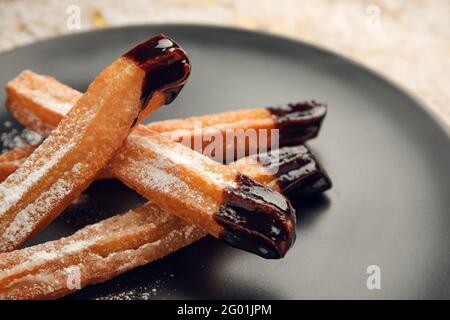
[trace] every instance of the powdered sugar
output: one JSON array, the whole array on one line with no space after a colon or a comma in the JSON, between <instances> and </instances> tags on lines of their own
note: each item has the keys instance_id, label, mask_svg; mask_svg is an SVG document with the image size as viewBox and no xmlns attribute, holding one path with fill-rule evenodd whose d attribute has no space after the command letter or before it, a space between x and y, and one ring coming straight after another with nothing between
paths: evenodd
<instances>
[{"instance_id":1,"label":"powdered sugar","mask_svg":"<svg viewBox=\"0 0 450 320\"><path fill-rule=\"evenodd\" d=\"M51 136L39 147L35 150L16 172L7 178L0 186L0 218L14 208L26 195L32 187L41 183L45 183L43 179L49 172L55 168L68 153L72 151L83 135L84 126L96 115L95 110L89 110L78 117L78 121L68 120L56 128ZM73 191L75 182L80 173L82 163L76 163L43 192L15 214L10 221L3 222L4 231L0 239L0 251L5 251L13 249L20 243L27 238L31 232L47 219L53 219L48 216L50 211L58 205L60 201Z\"/></svg>"},{"instance_id":2,"label":"powdered sugar","mask_svg":"<svg viewBox=\"0 0 450 320\"><path fill-rule=\"evenodd\" d=\"M95 236L88 239L83 239L75 241L73 241L66 245L62 247L61 252L62 255L76 253L78 253L90 247L91 246L96 243L96 241L102 238L101 236L97 237Z\"/></svg>"},{"instance_id":3,"label":"powdered sugar","mask_svg":"<svg viewBox=\"0 0 450 320\"><path fill-rule=\"evenodd\" d=\"M17 213L17 214L13 220L6 229L2 236L2 240L0 243L0 251L8 251L14 248L16 244L26 238L28 235L55 205L57 205L59 200L66 195L73 191L73 181L66 178L67 175L76 173L71 170L50 187L47 191L43 192L35 201Z\"/></svg>"},{"instance_id":4,"label":"powdered sugar","mask_svg":"<svg viewBox=\"0 0 450 320\"><path fill-rule=\"evenodd\" d=\"M196 230L196 227L193 225L187 225L186 227L181 230L174 230L176 233L177 231L184 235L185 238L188 239L193 235L194 230Z\"/></svg>"},{"instance_id":5,"label":"powdered sugar","mask_svg":"<svg viewBox=\"0 0 450 320\"><path fill-rule=\"evenodd\" d=\"M51 261L57 260L60 261L64 257L71 254L81 255L84 250L86 250L97 242L101 237L92 236L87 239L78 239L64 238L58 241L44 244L34 248L30 248L30 253L28 257L24 257L23 261L11 268L0 271L0 281L12 275L22 273L27 271L31 271L36 268L43 270L42 266ZM64 242L68 242L61 246L57 246L58 242Z\"/></svg>"},{"instance_id":6,"label":"powdered sugar","mask_svg":"<svg viewBox=\"0 0 450 320\"><path fill-rule=\"evenodd\" d=\"M14 175L15 180L21 180L21 175L23 179L19 185L14 181L8 184L9 180L8 178L4 183L0 185L0 217L14 205L32 185L53 167L67 152L73 148L75 141L72 142L61 146L61 148L52 155L52 157L39 168L30 172L26 166L28 161L32 163L34 159L30 159L33 155L25 162L23 166L16 171ZM59 185L63 186L63 181L59 181Z\"/></svg>"},{"instance_id":7,"label":"powdered sugar","mask_svg":"<svg viewBox=\"0 0 450 320\"><path fill-rule=\"evenodd\" d=\"M142 161L130 160L131 168L133 173L138 174L141 179L141 182L148 188L156 189L161 192L167 193L174 192L181 193L188 192L189 188L187 184L174 175L169 174L168 172L163 169L159 168L156 162L150 159L142 159Z\"/></svg>"},{"instance_id":8,"label":"powdered sugar","mask_svg":"<svg viewBox=\"0 0 450 320\"><path fill-rule=\"evenodd\" d=\"M62 117L66 115L71 109L74 105L74 101L64 101L63 98L54 98L49 100L50 95L43 95L41 91L37 90L38 91L32 91L26 94L31 95L31 98L35 104L43 106L51 106L51 108L47 108L52 112L58 114ZM38 119L40 119L33 114L31 115L34 116ZM42 119L38 121L42 123ZM81 97L81 92L78 96Z\"/></svg>"},{"instance_id":9,"label":"powdered sugar","mask_svg":"<svg viewBox=\"0 0 450 320\"><path fill-rule=\"evenodd\" d=\"M7 132L1 132L0 139L2 144L1 153L5 152L32 144L39 144L42 140L42 136L35 132L28 129L20 130L14 128ZM5 128L11 127L9 121L4 123Z\"/></svg>"},{"instance_id":10,"label":"powdered sugar","mask_svg":"<svg viewBox=\"0 0 450 320\"><path fill-rule=\"evenodd\" d=\"M233 185L234 181L227 178L223 172L225 169L221 165L210 159L178 143L154 140L156 137L133 134L129 137L129 141L149 150L155 150L159 159L159 163L174 166L183 166L195 172L200 175L204 176L206 180L223 188L225 186Z\"/></svg>"},{"instance_id":11,"label":"powdered sugar","mask_svg":"<svg viewBox=\"0 0 450 320\"><path fill-rule=\"evenodd\" d=\"M33 253L28 259L28 260L36 263L52 260L56 258L57 258L58 255L53 251L40 251Z\"/></svg>"},{"instance_id":12,"label":"powdered sugar","mask_svg":"<svg viewBox=\"0 0 450 320\"><path fill-rule=\"evenodd\" d=\"M86 227L71 236L11 253L0 255L0 281L4 281L3 287L4 291L0 292L0 298L22 297L52 297L56 295L67 293L73 290L67 287L68 269L75 265L83 279L83 285L96 282L99 278L106 279L157 259L195 241L204 235L200 230L192 225L182 224L178 217L170 216L150 202L142 207ZM155 229L166 230L156 238L151 236ZM150 298L150 293L155 294L154 287L147 290L146 298ZM21 255L18 260L10 258L14 255ZM57 265L51 261L58 261ZM28 287L31 282L33 287ZM143 233L148 236L142 237Z\"/></svg>"}]
</instances>

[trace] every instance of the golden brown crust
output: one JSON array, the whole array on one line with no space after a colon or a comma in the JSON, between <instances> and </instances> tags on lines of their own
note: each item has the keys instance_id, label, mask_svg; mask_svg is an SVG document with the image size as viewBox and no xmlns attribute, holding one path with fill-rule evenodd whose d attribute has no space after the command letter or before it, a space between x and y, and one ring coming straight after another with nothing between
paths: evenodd
<instances>
[{"instance_id":1,"label":"golden brown crust","mask_svg":"<svg viewBox=\"0 0 450 320\"><path fill-rule=\"evenodd\" d=\"M0 163L12 161L12 162L17 161L21 161L23 162L37 147L37 145L26 145L28 146L19 147L13 150L4 153L0 155Z\"/></svg>"},{"instance_id":2,"label":"golden brown crust","mask_svg":"<svg viewBox=\"0 0 450 320\"><path fill-rule=\"evenodd\" d=\"M66 238L5 254L0 254L0 280L0 298L7 299L48 299L61 297L78 289L67 285L67 281L76 274L74 267L79 268L80 282L80 287L108 280L119 274L138 266L148 263L171 253L195 241L205 234L200 229L184 222L175 216L171 216L151 203L148 203L142 207L89 226ZM275 176L265 167L249 158L241 160L228 166L247 174L260 183L278 186L274 181ZM288 148L297 153L296 148Z\"/></svg>"},{"instance_id":3,"label":"golden brown crust","mask_svg":"<svg viewBox=\"0 0 450 320\"><path fill-rule=\"evenodd\" d=\"M138 46L131 56L121 57L103 70L90 85L87 91L79 99L49 136L28 158L21 166L0 185L0 251L11 251L48 224L86 188L119 148L135 124L141 119L143 114L149 114L168 101L165 90L167 84L164 78L153 83L155 79L159 79L158 68L151 74L155 64L147 64L147 60L136 63L134 55L142 54L156 61L157 65L164 63L163 71L180 60L183 66L187 64L184 51L177 49L167 52L159 48L159 42L165 37L160 35ZM39 107L39 99L32 95L23 95L18 92L17 87L21 90L21 81L14 81L6 87L11 108L23 104L33 105L34 115L41 116L43 108ZM187 76L183 70L183 80L173 88L179 90L183 85ZM33 81L29 81L29 72L22 76L30 86L37 86ZM19 106L15 111L20 116L22 110ZM147 91L149 83L157 86ZM175 54L178 56L175 60L169 57ZM55 118L53 113L46 119ZM52 83L56 81L45 79Z\"/></svg>"},{"instance_id":4,"label":"golden brown crust","mask_svg":"<svg viewBox=\"0 0 450 320\"><path fill-rule=\"evenodd\" d=\"M75 276L80 275L80 288L93 284L105 281L131 269L148 263L172 253L204 236L205 232L193 225L188 224L181 219L162 210L150 202L141 207L86 227L72 235L68 237L12 252L0 254L0 299L54 299L71 293L78 290L70 281ZM245 161L241 160L237 167L263 183L262 176L251 168Z\"/></svg>"},{"instance_id":5,"label":"golden brown crust","mask_svg":"<svg viewBox=\"0 0 450 320\"><path fill-rule=\"evenodd\" d=\"M130 134L123 149L109 164L108 169L114 176L147 198L154 200L156 204L170 214L178 215L194 224L198 225L218 238L222 230L221 226L216 223L213 217L221 204L224 189L234 183L235 173L223 165L199 154L178 143L173 142L156 132L144 128L140 128Z\"/></svg>"},{"instance_id":6,"label":"golden brown crust","mask_svg":"<svg viewBox=\"0 0 450 320\"><path fill-rule=\"evenodd\" d=\"M3 182L6 178L17 170L17 169L26 159L36 148L36 145L27 145L29 146L20 147L10 151L4 153L0 155L0 182Z\"/></svg>"},{"instance_id":7,"label":"golden brown crust","mask_svg":"<svg viewBox=\"0 0 450 320\"><path fill-rule=\"evenodd\" d=\"M75 277L80 276L80 287L105 281L138 266L151 262L179 249L201 238L205 234L200 229L186 223L177 217L168 215L150 202L141 207L86 227L72 235L68 237L8 253L0 254L0 299L52 299L61 297L77 290Z\"/></svg>"},{"instance_id":8,"label":"golden brown crust","mask_svg":"<svg viewBox=\"0 0 450 320\"><path fill-rule=\"evenodd\" d=\"M169 215L150 202L141 207L86 227L71 236L54 241L0 255L0 299L54 299L71 293L79 289L67 284L79 270L80 280L80 288L108 280L135 267L148 263L172 253L204 236L205 232L177 217ZM262 184L266 179L264 174L255 169L257 165L243 159L230 167L238 168Z\"/></svg>"},{"instance_id":9,"label":"golden brown crust","mask_svg":"<svg viewBox=\"0 0 450 320\"><path fill-rule=\"evenodd\" d=\"M178 143L174 142L169 138L142 126L138 126L127 139L125 145L109 164L108 169L113 175L148 199L152 199L162 209L169 213L177 215L217 237L224 237L224 228L230 228L229 223L225 226L223 220L217 220L217 213L222 210L224 203L225 191L240 187L236 181L238 176L236 171L226 167ZM281 220L294 223L291 206L283 202L283 208L276 206L266 206L264 210L270 210L285 218ZM263 199L258 199L247 195L245 201L261 202L270 198L288 201L280 195ZM36 103L32 101L24 101L23 109L33 109ZM262 110L256 118L260 119L265 117ZM227 117L236 117L231 113L226 113ZM274 193L267 189L265 193ZM257 234L252 231L247 234ZM293 228L288 228L291 233Z\"/></svg>"},{"instance_id":10,"label":"golden brown crust","mask_svg":"<svg viewBox=\"0 0 450 320\"><path fill-rule=\"evenodd\" d=\"M267 131L267 146L271 147L271 137L277 133L271 129L276 129L276 118L265 108L252 108L198 117L192 117L185 119L177 119L151 123L146 126L150 129L160 132L175 141L180 142L203 153L214 138L220 136L225 143L221 158L229 161L234 159L236 147L246 144L237 136L226 139L227 130L238 130L244 133L249 129L259 133L262 129ZM7 100L7 107L23 125L45 136L52 130L82 94L50 77L40 75L27 71L9 84L18 93ZM248 145L240 156L245 156L249 154Z\"/></svg>"},{"instance_id":11,"label":"golden brown crust","mask_svg":"<svg viewBox=\"0 0 450 320\"><path fill-rule=\"evenodd\" d=\"M9 98L6 103L7 108L16 118L21 123L27 128L45 135L49 135L52 130L57 126L65 114L67 114L83 94L59 82L51 76L38 75L30 71L26 70L7 84ZM31 109L23 108L22 106L32 103L35 107ZM53 108L46 108L46 104L51 104Z\"/></svg>"},{"instance_id":12,"label":"golden brown crust","mask_svg":"<svg viewBox=\"0 0 450 320\"><path fill-rule=\"evenodd\" d=\"M74 107L44 142L28 158L21 166L0 185L0 251L8 251L15 248L50 222L89 185L97 173L107 162L123 142L130 130L130 127L140 110L139 91L143 76L142 71L123 59L119 59L104 70L90 86L87 92L79 99ZM6 86L9 97L15 96L15 90L10 86ZM111 104L120 95L122 103ZM126 84L121 86L115 82Z\"/></svg>"}]
</instances>

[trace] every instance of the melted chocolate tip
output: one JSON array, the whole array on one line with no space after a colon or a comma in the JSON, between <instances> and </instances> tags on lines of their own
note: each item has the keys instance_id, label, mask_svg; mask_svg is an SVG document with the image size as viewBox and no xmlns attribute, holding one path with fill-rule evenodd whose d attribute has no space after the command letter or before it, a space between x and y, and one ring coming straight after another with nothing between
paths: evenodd
<instances>
[{"instance_id":1,"label":"melted chocolate tip","mask_svg":"<svg viewBox=\"0 0 450 320\"><path fill-rule=\"evenodd\" d=\"M225 189L224 194L224 202L216 214L215 219L224 229L222 235L222 239L231 244L232 246L252 252L265 258L272 259L282 258L293 244L295 240L295 211L288 200L280 194L272 191L266 187L256 182L244 175L238 174L236 178L237 186Z\"/></svg>"},{"instance_id":2,"label":"melted chocolate tip","mask_svg":"<svg viewBox=\"0 0 450 320\"><path fill-rule=\"evenodd\" d=\"M165 103L170 104L177 96L185 84L190 73L191 67L187 54L176 42L162 34L159 34L138 45L122 56L131 60L145 72L144 80L142 84L141 97L142 106L144 108L155 91L159 91L165 94Z\"/></svg>"},{"instance_id":3,"label":"melted chocolate tip","mask_svg":"<svg viewBox=\"0 0 450 320\"><path fill-rule=\"evenodd\" d=\"M313 100L309 101L306 101L275 106L266 108L272 115L277 128L280 129L280 145L297 145L302 143L317 136L324 118L325 118L327 111L327 104Z\"/></svg>"},{"instance_id":4,"label":"melted chocolate tip","mask_svg":"<svg viewBox=\"0 0 450 320\"><path fill-rule=\"evenodd\" d=\"M323 192L331 188L332 184L331 180L312 152L304 145L297 146L285 147L262 154L259 154L257 159L259 163L273 173L276 182L282 194L290 194L310 195Z\"/></svg>"}]
</instances>

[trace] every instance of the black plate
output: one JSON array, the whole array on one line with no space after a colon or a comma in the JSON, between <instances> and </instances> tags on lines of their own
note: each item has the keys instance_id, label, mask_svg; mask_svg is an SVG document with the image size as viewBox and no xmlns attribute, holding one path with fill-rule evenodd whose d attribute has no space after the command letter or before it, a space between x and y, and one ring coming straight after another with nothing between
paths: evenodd
<instances>
[{"instance_id":1,"label":"black plate","mask_svg":"<svg viewBox=\"0 0 450 320\"><path fill-rule=\"evenodd\" d=\"M334 187L326 196L297 205L299 219L297 243L284 260L270 261L231 248L214 239L206 239L159 261L132 271L106 283L86 288L69 298L249 298L274 299L315 298L450 298L450 143L448 131L415 100L385 80L348 60L302 43L273 36L231 29L211 27L161 25L120 28L73 35L35 44L0 55L0 86L24 69L52 75L82 91L101 69L134 44L162 31L177 40L190 54L193 70L190 81L174 104L159 111L152 119L156 120L224 111L239 107L265 106L285 102L313 98L329 102L329 113L320 136L310 144L319 155L334 181ZM88 192L96 205L90 205L83 215L79 210L66 213L33 242L56 238L73 231L86 223L133 205L139 198L117 182L101 182L93 185ZM368 290L366 269L370 264L381 267L381 290ZM2 108L1 121L11 120L10 115Z\"/></svg>"}]
</instances>

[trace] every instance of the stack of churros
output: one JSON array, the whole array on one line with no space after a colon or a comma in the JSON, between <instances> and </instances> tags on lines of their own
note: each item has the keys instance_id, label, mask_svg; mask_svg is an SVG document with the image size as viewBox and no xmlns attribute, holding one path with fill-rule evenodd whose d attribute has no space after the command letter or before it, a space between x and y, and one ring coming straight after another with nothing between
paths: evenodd
<instances>
[{"instance_id":1,"label":"stack of churros","mask_svg":"<svg viewBox=\"0 0 450 320\"><path fill-rule=\"evenodd\" d=\"M331 180L304 142L317 136L327 110L326 104L310 101L263 108L244 109L209 115L141 124L153 111L175 99L189 77L191 67L186 52L165 35L158 35L137 46L105 68L92 82L85 93L81 93L51 77L25 71L7 84L7 108L22 125L46 137L41 144L17 148L0 155L0 299L52 299L62 297L88 285L108 280L119 274L163 257L209 234L237 248L271 259L283 258L295 242L296 216L288 197L300 198L324 192L331 187ZM58 216L96 179L119 179L149 201L142 206L88 226L65 238L20 249L25 241L42 230ZM76 273L79 285L69 285Z\"/></svg>"}]
</instances>

